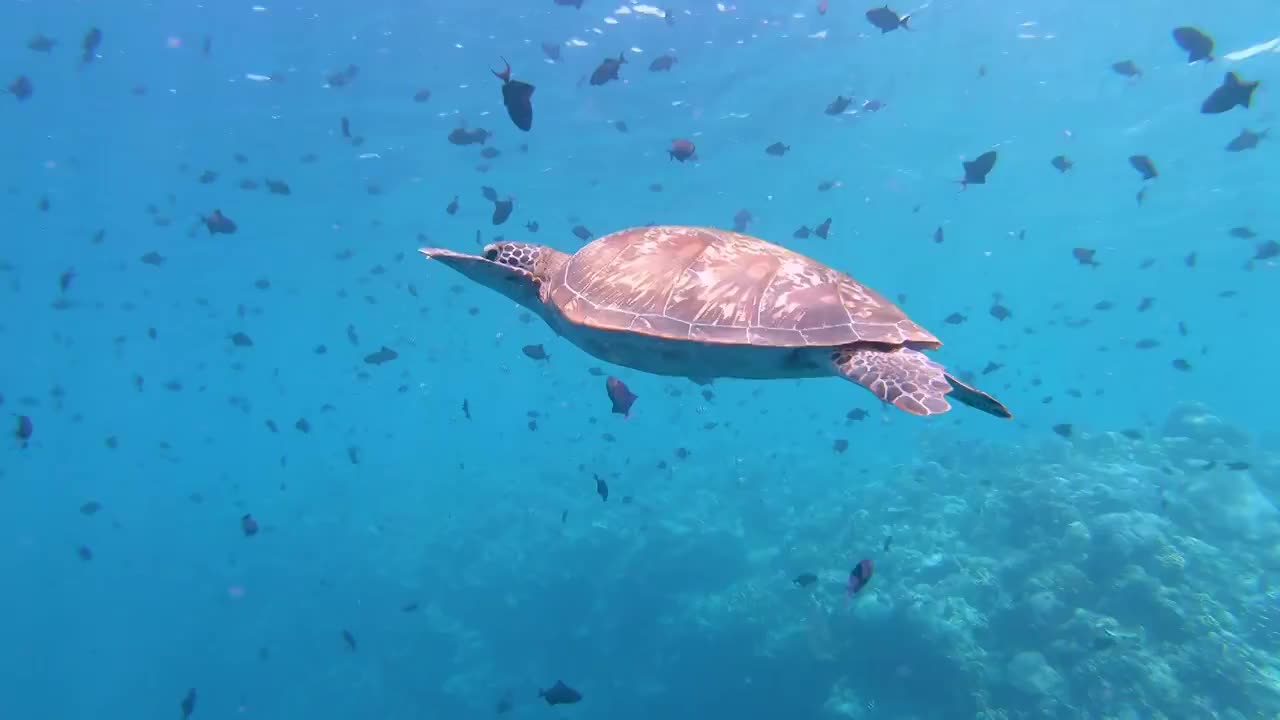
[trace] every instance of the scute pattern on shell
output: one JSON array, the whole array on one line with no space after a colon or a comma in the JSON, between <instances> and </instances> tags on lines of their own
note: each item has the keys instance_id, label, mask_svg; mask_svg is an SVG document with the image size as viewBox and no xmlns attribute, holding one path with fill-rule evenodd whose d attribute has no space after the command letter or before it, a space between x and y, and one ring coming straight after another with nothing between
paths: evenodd
<instances>
[{"instance_id":1,"label":"scute pattern on shell","mask_svg":"<svg viewBox=\"0 0 1280 720\"><path fill-rule=\"evenodd\" d=\"M601 329L617 330L698 342L782 347L835 346L856 342L899 344L914 342L934 346L942 344L883 297L848 276L807 257L759 239L726 230L675 226L659 226L619 231L591 242L572 256L548 288L549 299L570 322Z\"/></svg>"}]
</instances>

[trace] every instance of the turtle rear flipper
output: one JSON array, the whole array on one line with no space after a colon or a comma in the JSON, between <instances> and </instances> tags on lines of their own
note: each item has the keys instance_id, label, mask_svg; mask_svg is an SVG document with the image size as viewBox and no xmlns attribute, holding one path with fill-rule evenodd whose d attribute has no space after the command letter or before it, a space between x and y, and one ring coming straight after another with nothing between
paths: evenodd
<instances>
[{"instance_id":1,"label":"turtle rear flipper","mask_svg":"<svg viewBox=\"0 0 1280 720\"><path fill-rule=\"evenodd\" d=\"M832 351L831 358L836 373L865 387L883 401L912 414L924 416L946 413L951 407L945 396L953 389L944 368L919 352L905 348L879 349L861 347L843 347Z\"/></svg>"},{"instance_id":2,"label":"turtle rear flipper","mask_svg":"<svg viewBox=\"0 0 1280 720\"><path fill-rule=\"evenodd\" d=\"M964 404L997 417L1008 419L1012 417L1011 412L1000 402L990 395L962 382L949 374L943 375L952 388L952 398Z\"/></svg>"}]
</instances>

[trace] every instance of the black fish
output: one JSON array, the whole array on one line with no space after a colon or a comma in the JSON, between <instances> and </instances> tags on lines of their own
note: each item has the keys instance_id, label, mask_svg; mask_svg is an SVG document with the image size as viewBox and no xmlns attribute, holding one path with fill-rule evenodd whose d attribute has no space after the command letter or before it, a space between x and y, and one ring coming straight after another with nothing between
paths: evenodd
<instances>
[{"instance_id":1,"label":"black fish","mask_svg":"<svg viewBox=\"0 0 1280 720\"><path fill-rule=\"evenodd\" d=\"M215 209L208 217L200 217L210 235L219 234L234 234L239 229L234 221L222 214L220 210Z\"/></svg>"},{"instance_id":2,"label":"black fish","mask_svg":"<svg viewBox=\"0 0 1280 720\"><path fill-rule=\"evenodd\" d=\"M793 232L792 237L798 239L807 239L811 235L811 231L809 227L805 226L802 226Z\"/></svg>"},{"instance_id":3,"label":"black fish","mask_svg":"<svg viewBox=\"0 0 1280 720\"><path fill-rule=\"evenodd\" d=\"M343 138L351 139L350 124L349 119L345 116L340 118L340 127Z\"/></svg>"},{"instance_id":4,"label":"black fish","mask_svg":"<svg viewBox=\"0 0 1280 720\"><path fill-rule=\"evenodd\" d=\"M765 149L766 154L779 157L783 156L790 150L790 146L786 145L781 142L775 142Z\"/></svg>"},{"instance_id":5,"label":"black fish","mask_svg":"<svg viewBox=\"0 0 1280 720\"><path fill-rule=\"evenodd\" d=\"M424 88L416 91L412 98L415 103L423 103L429 101L431 97L431 90Z\"/></svg>"},{"instance_id":6,"label":"black fish","mask_svg":"<svg viewBox=\"0 0 1280 720\"><path fill-rule=\"evenodd\" d=\"M549 705L572 704L579 702L583 699L582 694L566 685L561 681L557 681L555 685L548 689L539 691L539 697L544 698ZM563 0L557 0L558 3Z\"/></svg>"},{"instance_id":7,"label":"black fish","mask_svg":"<svg viewBox=\"0 0 1280 720\"><path fill-rule=\"evenodd\" d=\"M1266 138L1269 134L1269 130L1265 130L1260 132L1255 132L1245 128L1237 137L1233 139L1225 146L1225 150L1229 152L1238 152L1255 148L1261 140Z\"/></svg>"},{"instance_id":8,"label":"black fish","mask_svg":"<svg viewBox=\"0 0 1280 720\"><path fill-rule=\"evenodd\" d=\"M286 182L278 180L264 179L264 182L270 194L284 195L287 196L291 194L291 189Z\"/></svg>"},{"instance_id":9,"label":"black fish","mask_svg":"<svg viewBox=\"0 0 1280 720\"><path fill-rule=\"evenodd\" d=\"M597 494L602 498L602 502L607 502L609 495L609 489L606 481L601 478L596 474L593 473L593 477L595 481Z\"/></svg>"},{"instance_id":10,"label":"black fish","mask_svg":"<svg viewBox=\"0 0 1280 720\"><path fill-rule=\"evenodd\" d=\"M673 56L667 55L662 55L652 61L649 67L649 71L653 72L664 71L669 71L674 64L679 60Z\"/></svg>"},{"instance_id":11,"label":"black fish","mask_svg":"<svg viewBox=\"0 0 1280 720\"><path fill-rule=\"evenodd\" d=\"M900 27L907 30L911 29L908 24L910 16L906 15L900 16L886 5L880 8L876 8L866 11L865 15L868 21L884 33L892 31Z\"/></svg>"},{"instance_id":12,"label":"black fish","mask_svg":"<svg viewBox=\"0 0 1280 720\"><path fill-rule=\"evenodd\" d=\"M1097 267L1101 265L1095 260L1096 250L1092 249L1078 247L1073 249L1072 253L1077 262L1082 265Z\"/></svg>"},{"instance_id":13,"label":"black fish","mask_svg":"<svg viewBox=\"0 0 1280 720\"><path fill-rule=\"evenodd\" d=\"M1073 425L1068 423L1053 425L1052 429L1055 433L1064 438L1070 438L1073 434Z\"/></svg>"},{"instance_id":14,"label":"black fish","mask_svg":"<svg viewBox=\"0 0 1280 720\"><path fill-rule=\"evenodd\" d=\"M1142 176L1143 180L1149 180L1154 179L1159 176L1156 168L1150 158L1144 155L1134 155L1129 157L1129 162Z\"/></svg>"},{"instance_id":15,"label":"black fish","mask_svg":"<svg viewBox=\"0 0 1280 720\"><path fill-rule=\"evenodd\" d=\"M739 233L746 232L748 225L753 219L752 213L745 209L741 209L733 216L733 227L734 231Z\"/></svg>"},{"instance_id":16,"label":"black fish","mask_svg":"<svg viewBox=\"0 0 1280 720\"><path fill-rule=\"evenodd\" d=\"M621 380L610 375L606 381L606 390L612 405L611 413L621 414L629 418L629 412L637 398Z\"/></svg>"},{"instance_id":17,"label":"black fish","mask_svg":"<svg viewBox=\"0 0 1280 720\"><path fill-rule=\"evenodd\" d=\"M364 361L367 364L380 365L394 360L399 357L397 352L383 345L379 350L365 356Z\"/></svg>"},{"instance_id":18,"label":"black fish","mask_svg":"<svg viewBox=\"0 0 1280 720\"><path fill-rule=\"evenodd\" d=\"M1126 77L1134 77L1141 76L1142 72L1132 60L1125 60L1119 62L1113 63L1111 67L1117 73Z\"/></svg>"},{"instance_id":19,"label":"black fish","mask_svg":"<svg viewBox=\"0 0 1280 720\"><path fill-rule=\"evenodd\" d=\"M459 208L459 199L455 196L446 208L446 213L450 215L455 215Z\"/></svg>"},{"instance_id":20,"label":"black fish","mask_svg":"<svg viewBox=\"0 0 1280 720\"><path fill-rule=\"evenodd\" d=\"M103 36L102 32L97 28L93 26L86 34L82 40L82 63L87 64L93 62L96 57L97 51L101 44Z\"/></svg>"},{"instance_id":21,"label":"black fish","mask_svg":"<svg viewBox=\"0 0 1280 720\"><path fill-rule=\"evenodd\" d=\"M37 52L50 52L57 44L56 40L43 34L37 33L28 40L27 48Z\"/></svg>"},{"instance_id":22,"label":"black fish","mask_svg":"<svg viewBox=\"0 0 1280 720\"><path fill-rule=\"evenodd\" d=\"M1064 173L1072 169L1074 163L1064 155L1059 155L1051 158L1051 165L1060 172Z\"/></svg>"},{"instance_id":23,"label":"black fish","mask_svg":"<svg viewBox=\"0 0 1280 720\"><path fill-rule=\"evenodd\" d=\"M815 574L806 572L800 574L793 579L793 583L799 587L804 588L813 584L819 579Z\"/></svg>"},{"instance_id":24,"label":"black fish","mask_svg":"<svg viewBox=\"0 0 1280 720\"><path fill-rule=\"evenodd\" d=\"M498 194L496 190L489 186L482 186L481 188L482 196L487 200L491 202L498 202Z\"/></svg>"},{"instance_id":25,"label":"black fish","mask_svg":"<svg viewBox=\"0 0 1280 720\"><path fill-rule=\"evenodd\" d=\"M617 59L609 58L605 59L601 63L593 72L590 77L590 84L594 86L599 86L605 84L611 80L617 80L619 71L621 65L627 63L624 53L621 53Z\"/></svg>"},{"instance_id":26,"label":"black fish","mask_svg":"<svg viewBox=\"0 0 1280 720\"><path fill-rule=\"evenodd\" d=\"M559 6L573 7L579 9L580 9L584 0L554 0L554 3Z\"/></svg>"},{"instance_id":27,"label":"black fish","mask_svg":"<svg viewBox=\"0 0 1280 720\"><path fill-rule=\"evenodd\" d=\"M887 535L884 540L882 550L884 552L888 552L891 547L893 539L893 535Z\"/></svg>"},{"instance_id":28,"label":"black fish","mask_svg":"<svg viewBox=\"0 0 1280 720\"><path fill-rule=\"evenodd\" d=\"M825 114L833 116L842 114L848 108L852 101L852 98L841 96L837 96L826 108L824 111Z\"/></svg>"},{"instance_id":29,"label":"black fish","mask_svg":"<svg viewBox=\"0 0 1280 720\"><path fill-rule=\"evenodd\" d=\"M495 206L492 217L492 225L502 225L510 216L513 209L513 202L509 197L508 199L495 201Z\"/></svg>"},{"instance_id":30,"label":"black fish","mask_svg":"<svg viewBox=\"0 0 1280 720\"><path fill-rule=\"evenodd\" d=\"M251 537L255 535L259 532L260 527L257 521L253 518L251 514L246 514L241 517L241 526L242 534L246 537Z\"/></svg>"},{"instance_id":31,"label":"black fish","mask_svg":"<svg viewBox=\"0 0 1280 720\"><path fill-rule=\"evenodd\" d=\"M469 130L465 128L457 128L450 132L448 139L450 143L462 146L474 144L484 144L490 134L488 131L480 128Z\"/></svg>"},{"instance_id":32,"label":"black fish","mask_svg":"<svg viewBox=\"0 0 1280 720\"><path fill-rule=\"evenodd\" d=\"M19 101L24 101L30 98L33 93L33 85L29 78L24 75L20 75L7 86L7 90Z\"/></svg>"},{"instance_id":33,"label":"black fish","mask_svg":"<svg viewBox=\"0 0 1280 720\"><path fill-rule=\"evenodd\" d=\"M1203 102L1200 110L1202 114L1218 114L1226 112L1237 106L1250 108L1253 93L1259 85L1260 81L1244 82L1233 72L1227 72L1224 77L1222 84L1212 92L1208 98Z\"/></svg>"},{"instance_id":34,"label":"black fish","mask_svg":"<svg viewBox=\"0 0 1280 720\"><path fill-rule=\"evenodd\" d=\"M554 62L561 60L561 48L559 44L544 42L540 44L545 57Z\"/></svg>"},{"instance_id":35,"label":"black fish","mask_svg":"<svg viewBox=\"0 0 1280 720\"><path fill-rule=\"evenodd\" d=\"M993 150L982 154L972 161L961 161L965 176L959 182L963 188L970 184L985 184L987 175L992 171L997 159L997 153Z\"/></svg>"},{"instance_id":36,"label":"black fish","mask_svg":"<svg viewBox=\"0 0 1280 720\"><path fill-rule=\"evenodd\" d=\"M513 123L522 131L530 131L533 118L533 111L531 99L535 89L533 85L511 79L511 65L503 58L505 69L501 72L491 71L497 77L503 81L502 92L503 102Z\"/></svg>"},{"instance_id":37,"label":"black fish","mask_svg":"<svg viewBox=\"0 0 1280 720\"><path fill-rule=\"evenodd\" d=\"M34 426L30 417L23 415L17 417L15 433L14 435L22 448L26 448L34 430Z\"/></svg>"},{"instance_id":38,"label":"black fish","mask_svg":"<svg viewBox=\"0 0 1280 720\"><path fill-rule=\"evenodd\" d=\"M192 715L194 711L197 698L197 694L195 688L190 688L187 692L180 704L181 716L182 720L188 720Z\"/></svg>"},{"instance_id":39,"label":"black fish","mask_svg":"<svg viewBox=\"0 0 1280 720\"><path fill-rule=\"evenodd\" d=\"M576 225L571 231L575 237L581 240L586 241L590 239L593 235L589 229L582 225Z\"/></svg>"},{"instance_id":40,"label":"black fish","mask_svg":"<svg viewBox=\"0 0 1280 720\"><path fill-rule=\"evenodd\" d=\"M1212 54L1214 46L1213 39L1195 27L1183 26L1172 30L1172 36L1180 48L1188 53L1188 63L1194 63L1200 60L1212 61L1214 59Z\"/></svg>"},{"instance_id":41,"label":"black fish","mask_svg":"<svg viewBox=\"0 0 1280 720\"><path fill-rule=\"evenodd\" d=\"M342 638L349 651L353 652L357 651L358 647L356 639L352 633L346 629L342 629L341 634Z\"/></svg>"},{"instance_id":42,"label":"black fish","mask_svg":"<svg viewBox=\"0 0 1280 720\"><path fill-rule=\"evenodd\" d=\"M527 357L534 360L549 360L550 358L541 344L532 344L522 347L522 353Z\"/></svg>"},{"instance_id":43,"label":"black fish","mask_svg":"<svg viewBox=\"0 0 1280 720\"><path fill-rule=\"evenodd\" d=\"M832 218L827 218L820 224L813 229L813 234L823 239L827 239L832 221Z\"/></svg>"}]
</instances>

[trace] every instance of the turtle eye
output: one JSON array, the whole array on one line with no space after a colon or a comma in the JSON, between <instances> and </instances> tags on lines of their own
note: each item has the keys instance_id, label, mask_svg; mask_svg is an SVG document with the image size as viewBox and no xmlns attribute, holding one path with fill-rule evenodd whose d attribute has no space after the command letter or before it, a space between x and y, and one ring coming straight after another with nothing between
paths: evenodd
<instances>
[{"instance_id":1,"label":"turtle eye","mask_svg":"<svg viewBox=\"0 0 1280 720\"><path fill-rule=\"evenodd\" d=\"M486 250L483 256L486 260L493 261L497 261L499 254L497 250L493 248Z\"/></svg>"}]
</instances>

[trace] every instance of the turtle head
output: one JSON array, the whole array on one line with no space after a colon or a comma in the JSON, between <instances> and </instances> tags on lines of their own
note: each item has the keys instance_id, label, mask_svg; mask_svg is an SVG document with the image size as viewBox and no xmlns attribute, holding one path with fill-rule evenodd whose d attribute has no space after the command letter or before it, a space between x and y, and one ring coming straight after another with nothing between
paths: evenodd
<instances>
[{"instance_id":1,"label":"turtle head","mask_svg":"<svg viewBox=\"0 0 1280 720\"><path fill-rule=\"evenodd\" d=\"M527 243L500 241L485 246L480 256L439 248L423 248L418 251L428 258L437 260L474 281L492 289L531 309L542 308L538 290L567 256L551 248Z\"/></svg>"}]
</instances>

